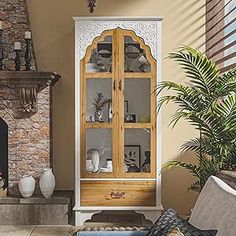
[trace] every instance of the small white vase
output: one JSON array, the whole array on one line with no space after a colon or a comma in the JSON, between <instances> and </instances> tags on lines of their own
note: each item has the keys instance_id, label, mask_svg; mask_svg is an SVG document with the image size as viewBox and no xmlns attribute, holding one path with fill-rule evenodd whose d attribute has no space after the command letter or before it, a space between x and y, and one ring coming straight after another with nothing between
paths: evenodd
<instances>
[{"instance_id":1,"label":"small white vase","mask_svg":"<svg viewBox=\"0 0 236 236\"><path fill-rule=\"evenodd\" d=\"M46 169L43 169L43 172L40 178L39 184L42 195L46 198L51 198L52 195L54 191L55 187L55 177L53 173L52 174L52 169L48 168L44 168Z\"/></svg>"},{"instance_id":2,"label":"small white vase","mask_svg":"<svg viewBox=\"0 0 236 236\"><path fill-rule=\"evenodd\" d=\"M91 157L93 166L94 166L93 172L97 172L99 169L99 162L100 162L99 158L99 154L98 150L94 149L92 149Z\"/></svg>"},{"instance_id":3,"label":"small white vase","mask_svg":"<svg viewBox=\"0 0 236 236\"><path fill-rule=\"evenodd\" d=\"M19 181L18 186L19 186L19 190L21 194L24 198L29 198L33 195L35 188L35 180L32 176L28 175L24 175Z\"/></svg>"},{"instance_id":4,"label":"small white vase","mask_svg":"<svg viewBox=\"0 0 236 236\"><path fill-rule=\"evenodd\" d=\"M94 166L93 165L92 160L88 159L90 160L86 160L86 171L88 172L92 172L94 170Z\"/></svg>"}]
</instances>

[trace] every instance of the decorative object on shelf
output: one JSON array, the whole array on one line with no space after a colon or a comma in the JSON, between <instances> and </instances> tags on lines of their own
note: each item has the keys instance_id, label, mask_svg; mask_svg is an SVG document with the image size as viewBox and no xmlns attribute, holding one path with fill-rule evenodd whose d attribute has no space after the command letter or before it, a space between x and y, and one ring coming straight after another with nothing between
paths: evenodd
<instances>
[{"instance_id":1,"label":"decorative object on shelf","mask_svg":"<svg viewBox=\"0 0 236 236\"><path fill-rule=\"evenodd\" d=\"M108 99L108 122L112 122L112 99ZM128 112L128 108L129 110L128 105L128 100L125 100L125 105L126 107L125 112L127 115Z\"/></svg>"},{"instance_id":2,"label":"decorative object on shelf","mask_svg":"<svg viewBox=\"0 0 236 236\"><path fill-rule=\"evenodd\" d=\"M88 0L88 2L89 12L92 13L94 12L94 8L96 7L95 3L96 5L96 0Z\"/></svg>"},{"instance_id":3,"label":"decorative object on shelf","mask_svg":"<svg viewBox=\"0 0 236 236\"><path fill-rule=\"evenodd\" d=\"M151 66L147 59L144 55L141 55L138 60L141 64L139 67L140 71L143 72L147 72L151 71Z\"/></svg>"},{"instance_id":4,"label":"decorative object on shelf","mask_svg":"<svg viewBox=\"0 0 236 236\"><path fill-rule=\"evenodd\" d=\"M136 123L136 114L126 114L125 119L125 123Z\"/></svg>"},{"instance_id":5,"label":"decorative object on shelf","mask_svg":"<svg viewBox=\"0 0 236 236\"><path fill-rule=\"evenodd\" d=\"M15 69L16 71L20 71L21 67L20 55L21 47L21 43L19 42L14 42L15 59Z\"/></svg>"},{"instance_id":6,"label":"decorative object on shelf","mask_svg":"<svg viewBox=\"0 0 236 236\"><path fill-rule=\"evenodd\" d=\"M87 63L86 66L86 72L91 73L95 72L99 72L100 70L97 65L96 63Z\"/></svg>"},{"instance_id":7,"label":"decorative object on shelf","mask_svg":"<svg viewBox=\"0 0 236 236\"><path fill-rule=\"evenodd\" d=\"M102 113L105 106L108 102L109 100L105 98L103 94L97 92L97 97L93 99L93 103L92 104L94 108L95 112L94 114L94 118L95 122L104 122L103 119L103 115Z\"/></svg>"},{"instance_id":8,"label":"decorative object on shelf","mask_svg":"<svg viewBox=\"0 0 236 236\"><path fill-rule=\"evenodd\" d=\"M150 173L150 151L145 151L145 156L146 158L142 166L142 171L146 173Z\"/></svg>"},{"instance_id":9,"label":"decorative object on shelf","mask_svg":"<svg viewBox=\"0 0 236 236\"><path fill-rule=\"evenodd\" d=\"M4 57L3 52L4 51L3 48L3 23L4 22L0 21L0 70L3 70L3 61Z\"/></svg>"},{"instance_id":10,"label":"decorative object on shelf","mask_svg":"<svg viewBox=\"0 0 236 236\"><path fill-rule=\"evenodd\" d=\"M129 166L125 163L124 164L124 173L127 173L128 171Z\"/></svg>"},{"instance_id":11,"label":"decorative object on shelf","mask_svg":"<svg viewBox=\"0 0 236 236\"><path fill-rule=\"evenodd\" d=\"M113 159L110 158L106 159L106 162L105 167L101 167L101 172L112 172L113 171L112 160Z\"/></svg>"},{"instance_id":12,"label":"decorative object on shelf","mask_svg":"<svg viewBox=\"0 0 236 236\"><path fill-rule=\"evenodd\" d=\"M31 57L32 59L31 52L31 33L30 31L26 31L25 34L26 49L25 50L25 70L27 71L31 70Z\"/></svg>"},{"instance_id":13,"label":"decorative object on shelf","mask_svg":"<svg viewBox=\"0 0 236 236\"><path fill-rule=\"evenodd\" d=\"M99 156L99 151L96 149L90 149L87 151L88 159L91 159L92 160L93 168L93 172L98 172L99 170L99 161L100 163Z\"/></svg>"},{"instance_id":14,"label":"decorative object on shelf","mask_svg":"<svg viewBox=\"0 0 236 236\"><path fill-rule=\"evenodd\" d=\"M19 186L19 190L22 196L22 197L26 198L30 198L33 194L35 189L35 180L32 176L28 175L24 175L19 181L18 186Z\"/></svg>"},{"instance_id":15,"label":"decorative object on shelf","mask_svg":"<svg viewBox=\"0 0 236 236\"><path fill-rule=\"evenodd\" d=\"M40 178L39 184L42 195L46 198L51 198L52 195L54 191L55 187L55 177L53 173L51 168L47 168L43 169L43 172Z\"/></svg>"},{"instance_id":16,"label":"decorative object on shelf","mask_svg":"<svg viewBox=\"0 0 236 236\"><path fill-rule=\"evenodd\" d=\"M112 122L113 113L112 112L112 99L108 99L108 121L109 123Z\"/></svg>"},{"instance_id":17,"label":"decorative object on shelf","mask_svg":"<svg viewBox=\"0 0 236 236\"><path fill-rule=\"evenodd\" d=\"M131 164L128 169L128 173L135 173L140 172L140 170L137 166L136 164Z\"/></svg>"},{"instance_id":18,"label":"decorative object on shelf","mask_svg":"<svg viewBox=\"0 0 236 236\"><path fill-rule=\"evenodd\" d=\"M86 171L89 172L93 172L94 168L93 163L91 159L86 159Z\"/></svg>"},{"instance_id":19,"label":"decorative object on shelf","mask_svg":"<svg viewBox=\"0 0 236 236\"><path fill-rule=\"evenodd\" d=\"M124 155L125 157L124 162L128 167L128 172L140 172L141 153L141 146L139 145L125 145L124 148Z\"/></svg>"}]
</instances>

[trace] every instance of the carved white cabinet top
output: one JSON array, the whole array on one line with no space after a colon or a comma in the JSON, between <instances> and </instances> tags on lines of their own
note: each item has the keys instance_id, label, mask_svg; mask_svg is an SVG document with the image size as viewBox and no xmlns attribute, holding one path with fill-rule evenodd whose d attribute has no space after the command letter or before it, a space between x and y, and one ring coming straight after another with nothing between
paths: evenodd
<instances>
[{"instance_id":1,"label":"carved white cabinet top","mask_svg":"<svg viewBox=\"0 0 236 236\"><path fill-rule=\"evenodd\" d=\"M75 17L74 19L76 23L76 42L78 45L78 49L77 54L79 61L84 57L87 47L92 44L93 40L98 36L105 30L113 29L119 27L123 29L127 29L132 30L140 37L141 37L150 48L155 59L159 58L158 57L158 46L157 48L158 41L158 37L160 37L160 32L159 24L162 18L141 18L143 19L137 18L100 18L82 17L84 18L79 17Z\"/></svg>"}]
</instances>

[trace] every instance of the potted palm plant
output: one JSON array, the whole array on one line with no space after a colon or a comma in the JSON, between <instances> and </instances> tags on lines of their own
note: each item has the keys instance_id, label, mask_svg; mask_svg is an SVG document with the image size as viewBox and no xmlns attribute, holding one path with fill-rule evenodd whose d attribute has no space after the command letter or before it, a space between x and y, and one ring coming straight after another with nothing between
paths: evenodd
<instances>
[{"instance_id":1,"label":"potted palm plant","mask_svg":"<svg viewBox=\"0 0 236 236\"><path fill-rule=\"evenodd\" d=\"M162 171L175 167L181 167L185 168L193 174L198 179L190 186L190 190L200 192L204 185L210 175L216 175L222 170L227 169L236 170L236 68L222 74L215 64L210 60L201 52L190 47L183 47L178 52L170 53L169 58L173 59L178 62L186 74L188 81L184 84L180 84L170 81L162 81L157 87L157 95L164 91L169 91L169 94L161 96L158 102L157 107L158 112L164 104L172 102L178 105L178 108L173 115L171 122L172 128L177 124L179 120L183 119L189 122L193 127L199 131L199 136L184 143L180 148L181 152L191 151L196 154L197 164L188 163L175 160L169 161L162 167Z\"/></svg>"}]
</instances>

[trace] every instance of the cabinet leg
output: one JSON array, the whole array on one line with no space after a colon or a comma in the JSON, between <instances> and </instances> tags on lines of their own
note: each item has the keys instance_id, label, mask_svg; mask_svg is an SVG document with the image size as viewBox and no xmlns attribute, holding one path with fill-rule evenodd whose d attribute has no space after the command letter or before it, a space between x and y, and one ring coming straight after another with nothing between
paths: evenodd
<instances>
[{"instance_id":1,"label":"cabinet leg","mask_svg":"<svg viewBox=\"0 0 236 236\"><path fill-rule=\"evenodd\" d=\"M161 215L161 211L160 210L150 211L151 210L147 211L137 210L134 212L142 214L145 216L145 219L152 221L153 224Z\"/></svg>"},{"instance_id":2,"label":"cabinet leg","mask_svg":"<svg viewBox=\"0 0 236 236\"><path fill-rule=\"evenodd\" d=\"M83 226L84 222L87 220L91 219L92 215L96 213L98 213L101 211L75 211L75 226Z\"/></svg>"}]
</instances>

